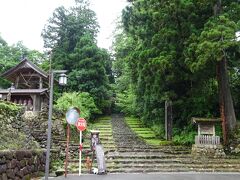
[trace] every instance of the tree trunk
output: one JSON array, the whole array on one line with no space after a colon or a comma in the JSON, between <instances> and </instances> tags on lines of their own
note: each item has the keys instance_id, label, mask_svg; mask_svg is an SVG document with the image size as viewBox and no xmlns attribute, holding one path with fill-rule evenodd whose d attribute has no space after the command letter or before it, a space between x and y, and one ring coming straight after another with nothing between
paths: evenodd
<instances>
[{"instance_id":1,"label":"tree trunk","mask_svg":"<svg viewBox=\"0 0 240 180\"><path fill-rule=\"evenodd\" d=\"M222 125L224 144L227 144L228 142L229 135L235 130L236 124L236 119L235 114L232 97L230 89L228 74L227 69L227 64L226 57L225 57L219 62L218 63L218 79L219 91L220 109L222 124Z\"/></svg>"},{"instance_id":2,"label":"tree trunk","mask_svg":"<svg viewBox=\"0 0 240 180\"><path fill-rule=\"evenodd\" d=\"M217 75L219 91L219 99L220 113L222 122L223 138L225 146L228 143L229 135L235 130L236 126L236 119L235 114L232 97L230 89L228 73L227 68L227 61L225 53L223 49L224 56L222 60L218 62L217 67L217 71L218 69ZM214 15L216 16L220 14L221 14L221 10L222 8L221 4L222 2L221 0L217 0L217 1L213 9L214 9Z\"/></svg>"}]
</instances>

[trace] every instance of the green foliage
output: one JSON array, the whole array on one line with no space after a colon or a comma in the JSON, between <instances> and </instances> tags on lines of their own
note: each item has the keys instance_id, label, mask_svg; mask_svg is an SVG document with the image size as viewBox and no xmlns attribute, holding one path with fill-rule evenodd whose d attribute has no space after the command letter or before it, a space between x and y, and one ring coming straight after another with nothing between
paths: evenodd
<instances>
[{"instance_id":1,"label":"green foliage","mask_svg":"<svg viewBox=\"0 0 240 180\"><path fill-rule=\"evenodd\" d=\"M21 107L13 103L5 102L7 101L1 101L0 99L0 114L3 114L3 112L8 114L11 115L16 115L16 114L21 108Z\"/></svg>"},{"instance_id":2,"label":"green foliage","mask_svg":"<svg viewBox=\"0 0 240 180\"><path fill-rule=\"evenodd\" d=\"M240 6L239 2L231 1L223 1L220 16L214 16L213 8L216 2L214 1L198 1L194 0L182 1L134 0L129 6L125 8L122 14L122 22L119 33L115 37L114 47L116 59L114 63L114 71L116 74L116 94L118 106L122 108L123 112L139 117L150 127L153 127L159 136L163 137L164 111L164 102L167 100L173 100L173 114L174 122L177 128L181 129L188 127L191 117L195 116L202 117L220 117L219 109L218 84L216 70L216 64L225 56L228 62L228 66L233 92L233 96L237 111L240 106L238 89L239 85L239 42L235 42L235 32L240 29L237 16L240 12ZM190 143L193 141L193 137L194 131L189 130L185 130L182 134L178 131L175 138L177 142Z\"/></svg>"},{"instance_id":3,"label":"green foliage","mask_svg":"<svg viewBox=\"0 0 240 180\"><path fill-rule=\"evenodd\" d=\"M105 50L97 47L96 38L99 26L98 26L95 13L89 7L89 0L80 0L76 1L76 5L67 9L63 7L60 7L56 9L43 30L42 35L44 41L45 47L52 49L52 66L56 69L63 69L68 70L68 74L69 78L68 82L70 91L88 92L92 96L97 107L103 112L107 111L111 106L110 98L112 95L109 82L113 83L113 76L111 70L111 59L109 53Z\"/></svg>"},{"instance_id":4,"label":"green foliage","mask_svg":"<svg viewBox=\"0 0 240 180\"><path fill-rule=\"evenodd\" d=\"M200 70L204 67L210 63L207 62L212 61L220 61L225 55L229 49L236 47L239 43L236 41L234 41L235 37L235 33L240 27L237 27L237 23L236 23L228 18L227 15L221 15L221 16L209 20L205 25L203 30L198 38L193 39L194 43L190 44L190 48L187 50L192 52L191 56L195 58L191 60L195 62L188 62L188 57L186 60L190 67L191 71L195 71Z\"/></svg>"},{"instance_id":5,"label":"green foliage","mask_svg":"<svg viewBox=\"0 0 240 180\"><path fill-rule=\"evenodd\" d=\"M176 144L186 145L190 145L194 143L195 137L197 135L197 131L194 129L193 129L192 125L188 125L190 126L187 126L180 130L181 129L175 128L173 130L173 143Z\"/></svg>"},{"instance_id":6,"label":"green foliage","mask_svg":"<svg viewBox=\"0 0 240 180\"><path fill-rule=\"evenodd\" d=\"M79 108L81 112L80 116L85 118L88 120L90 120L94 118L95 116L96 115L101 113L99 109L96 106L93 99L89 93L85 92L80 93L74 92L70 93L64 93L63 96L58 99L56 104L55 106L56 108L65 112L71 107L75 107Z\"/></svg>"},{"instance_id":7,"label":"green foliage","mask_svg":"<svg viewBox=\"0 0 240 180\"><path fill-rule=\"evenodd\" d=\"M45 55L35 50L31 50L26 47L21 43L23 42L17 42L16 44L9 46L0 36L0 74L2 74L3 73L17 64L24 58L26 58L30 60L34 63L38 65L39 65L45 62L47 60L46 59ZM0 78L0 87L4 88L8 88L10 86L10 82L9 82L1 77Z\"/></svg>"},{"instance_id":8,"label":"green foliage","mask_svg":"<svg viewBox=\"0 0 240 180\"><path fill-rule=\"evenodd\" d=\"M16 124L17 122L15 121L19 121L19 112L21 112L21 107L13 103L8 102L4 101L0 101L0 137L1 141L0 146L0 150L16 150L30 148L34 149L35 148L39 148L39 147L38 143L34 141L30 141L28 145L30 147L26 147L26 143L27 135L23 132L22 132L17 129L13 128L12 124Z\"/></svg>"},{"instance_id":9,"label":"green foliage","mask_svg":"<svg viewBox=\"0 0 240 180\"><path fill-rule=\"evenodd\" d=\"M116 101L115 105L117 106L118 111L122 112L128 115L135 114L135 103L136 97L134 93L130 91L132 90L130 89L127 90L120 93L117 93L116 97Z\"/></svg>"},{"instance_id":10,"label":"green foliage","mask_svg":"<svg viewBox=\"0 0 240 180\"><path fill-rule=\"evenodd\" d=\"M165 126L164 128L163 124L159 123L160 124L154 124L151 128L154 132L158 138L163 139L165 138Z\"/></svg>"}]
</instances>

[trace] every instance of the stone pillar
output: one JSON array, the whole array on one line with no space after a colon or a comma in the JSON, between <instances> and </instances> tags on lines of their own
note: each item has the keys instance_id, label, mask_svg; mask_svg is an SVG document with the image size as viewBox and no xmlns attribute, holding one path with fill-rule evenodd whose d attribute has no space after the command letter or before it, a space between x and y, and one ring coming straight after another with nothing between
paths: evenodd
<instances>
[{"instance_id":1,"label":"stone pillar","mask_svg":"<svg viewBox=\"0 0 240 180\"><path fill-rule=\"evenodd\" d=\"M38 94L33 94L35 95L31 95L31 96L33 100L33 111L40 111L41 109L41 102L40 95Z\"/></svg>"},{"instance_id":2,"label":"stone pillar","mask_svg":"<svg viewBox=\"0 0 240 180\"><path fill-rule=\"evenodd\" d=\"M172 128L173 124L172 109L172 101L165 101L165 136L166 140L172 140Z\"/></svg>"}]
</instances>

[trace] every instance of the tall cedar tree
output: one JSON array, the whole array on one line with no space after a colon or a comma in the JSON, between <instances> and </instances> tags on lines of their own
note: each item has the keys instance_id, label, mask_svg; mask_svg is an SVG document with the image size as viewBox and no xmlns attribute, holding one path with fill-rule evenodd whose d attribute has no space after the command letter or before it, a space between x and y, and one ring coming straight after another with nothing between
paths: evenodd
<instances>
[{"instance_id":1,"label":"tall cedar tree","mask_svg":"<svg viewBox=\"0 0 240 180\"><path fill-rule=\"evenodd\" d=\"M96 44L96 37L99 27L96 20L95 12L89 9L89 2L86 0L76 0L76 5L67 10L63 7L60 7L55 10L52 18L50 18L42 33L43 38L45 43L45 47L51 49L52 53L52 67L56 69L63 69L68 70L69 80L69 87L71 91L89 92L93 97L97 106L101 110L105 110L110 106L109 79L112 79L112 73L109 66L111 66L110 57L106 50L98 48Z\"/></svg>"},{"instance_id":2,"label":"tall cedar tree","mask_svg":"<svg viewBox=\"0 0 240 180\"><path fill-rule=\"evenodd\" d=\"M116 59L125 62L130 72L129 74L136 98L135 115L139 116L147 123L152 125L158 122L163 123L164 117L163 106L164 108L164 101L169 99L173 100L174 118L174 123L180 127L190 123L190 119L194 116L207 117L220 116L218 101L218 83L216 69L216 65L222 56L222 49L226 53L228 62L228 70L239 79L237 55L239 58L239 43L234 40L234 32L239 30L239 20L236 16L240 14L240 6L238 2L234 1L224 1L221 17L214 17L213 8L217 1L216 0L206 1L190 0L186 1L174 0L134 0L123 12L122 16L123 28L127 41L126 47L131 46L131 50L126 54L124 48L119 48L123 44L121 40L115 45L116 53L121 57ZM224 37L224 42L220 42L221 32Z\"/></svg>"}]
</instances>

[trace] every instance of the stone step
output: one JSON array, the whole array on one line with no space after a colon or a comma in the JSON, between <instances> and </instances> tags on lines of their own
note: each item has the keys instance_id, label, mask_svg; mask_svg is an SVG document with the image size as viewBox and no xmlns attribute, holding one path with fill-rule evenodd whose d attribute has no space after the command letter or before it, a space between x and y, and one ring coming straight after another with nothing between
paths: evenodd
<instances>
[{"instance_id":1,"label":"stone step","mask_svg":"<svg viewBox=\"0 0 240 180\"><path fill-rule=\"evenodd\" d=\"M112 136L101 136L98 138L102 141L103 140L112 140L113 141L114 140Z\"/></svg>"},{"instance_id":2,"label":"stone step","mask_svg":"<svg viewBox=\"0 0 240 180\"><path fill-rule=\"evenodd\" d=\"M123 147L119 147L119 151L129 151L133 150L135 151L150 152L154 152L169 151L186 151L191 152L191 149L179 149L160 147L157 148L153 147L139 148L135 147L121 146Z\"/></svg>"},{"instance_id":3,"label":"stone step","mask_svg":"<svg viewBox=\"0 0 240 180\"><path fill-rule=\"evenodd\" d=\"M122 154L117 153L113 152L115 153L110 153L108 154L107 159L158 159L163 158L161 159L168 158L173 158L171 159L178 158L191 158L191 155L181 154L177 155L169 154L150 153L146 154L142 153L143 154L137 153L120 153Z\"/></svg>"},{"instance_id":4,"label":"stone step","mask_svg":"<svg viewBox=\"0 0 240 180\"><path fill-rule=\"evenodd\" d=\"M105 131L110 132L112 131L112 128L110 127L103 127L101 128L95 129L100 131L100 135L101 133L101 131Z\"/></svg>"},{"instance_id":5,"label":"stone step","mask_svg":"<svg viewBox=\"0 0 240 180\"><path fill-rule=\"evenodd\" d=\"M117 164L108 164L107 162L107 167L110 168L115 168L117 169L121 168L125 169L136 168L162 168L177 169L182 167L186 168L197 169L208 169L215 168L213 169L219 168L224 169L222 168L227 168L231 169L234 168L239 170L240 172L240 164L194 164L170 163L164 164L152 163L136 164L138 163Z\"/></svg>"},{"instance_id":6,"label":"stone step","mask_svg":"<svg viewBox=\"0 0 240 180\"><path fill-rule=\"evenodd\" d=\"M109 137L113 138L112 133L107 133L109 132L103 134L103 132L101 135L101 132L99 136L100 138L105 137Z\"/></svg>"},{"instance_id":7,"label":"stone step","mask_svg":"<svg viewBox=\"0 0 240 180\"><path fill-rule=\"evenodd\" d=\"M195 168L187 168L183 167L175 168L167 168L169 167L163 168L155 168L151 167L153 168L129 168L125 169L121 168L119 169L113 168L109 168L106 170L110 173L151 173L168 172L240 172L240 170L239 169L231 168L230 169L226 168L220 168L216 169L212 168L201 168L203 169Z\"/></svg>"},{"instance_id":8,"label":"stone step","mask_svg":"<svg viewBox=\"0 0 240 180\"><path fill-rule=\"evenodd\" d=\"M137 148L133 149L135 148L131 149L124 149L118 148L118 152L146 152L144 153L149 152L151 153L152 152L164 153L175 154L190 154L190 151L188 150L184 150L186 151L182 150L176 151L172 150L168 150L154 149L143 149Z\"/></svg>"},{"instance_id":9,"label":"stone step","mask_svg":"<svg viewBox=\"0 0 240 180\"><path fill-rule=\"evenodd\" d=\"M163 166L159 165L159 166L154 165L144 166L138 165L140 166L130 166L132 165L124 166L111 166L107 165L107 172L110 173L139 173L168 172L240 172L239 166L228 166L230 167L224 166L214 166L216 167L210 166L204 166L206 167L200 166L184 166L180 164L174 165L173 164L170 166ZM78 173L78 163L74 164L69 164L68 169L69 173ZM89 173L85 167L84 163L83 165L82 163L82 172L83 174L87 174ZM96 164L92 167L97 167Z\"/></svg>"},{"instance_id":10,"label":"stone step","mask_svg":"<svg viewBox=\"0 0 240 180\"><path fill-rule=\"evenodd\" d=\"M104 152L106 151L110 152L111 150L111 153L114 149L114 153L116 151L116 147L114 146L103 146ZM90 146L83 146L83 151L86 152L91 151ZM69 147L70 150L74 149L78 150L79 146L75 146L73 147Z\"/></svg>"},{"instance_id":11,"label":"stone step","mask_svg":"<svg viewBox=\"0 0 240 180\"><path fill-rule=\"evenodd\" d=\"M96 130L94 129L98 128L112 128L112 127L111 123L104 123L102 124L93 124L92 129Z\"/></svg>"},{"instance_id":12,"label":"stone step","mask_svg":"<svg viewBox=\"0 0 240 180\"><path fill-rule=\"evenodd\" d=\"M202 165L215 164L240 165L240 164L239 160L218 159L207 160L205 161L192 159L190 158L169 158L171 159L165 158L158 158L154 159L111 159L113 160L108 159L107 162L107 163L112 164L110 163L119 164L170 164L174 163L191 164L204 164Z\"/></svg>"},{"instance_id":13,"label":"stone step","mask_svg":"<svg viewBox=\"0 0 240 180\"><path fill-rule=\"evenodd\" d=\"M209 163L195 162L188 161L190 162L188 162L184 160L180 161L155 161L156 160L150 161L125 161L120 162L116 161L111 161L107 160L106 163L107 167L110 168L117 168L115 169L124 168L136 168L146 167L144 168L152 167L157 168L161 167L167 168L165 167L172 168L186 167L189 168L228 168L235 168L240 170L240 163L238 162L231 163L227 162L221 162L220 164L216 164L216 162ZM77 159L70 159L69 162L69 164L76 166L78 166L79 160ZM85 162L85 155L83 160L82 158L82 164L86 163ZM97 161L95 159L94 161L95 165Z\"/></svg>"},{"instance_id":14,"label":"stone step","mask_svg":"<svg viewBox=\"0 0 240 180\"><path fill-rule=\"evenodd\" d=\"M180 151L184 150L191 151L191 147L176 146L160 146L156 147L144 148L147 150L151 150L155 151L154 150L158 151L159 149L159 151L169 149L169 150ZM128 146L123 146L119 149L124 149L129 150L127 149L131 149L134 147ZM143 148L138 148L141 149Z\"/></svg>"}]
</instances>

